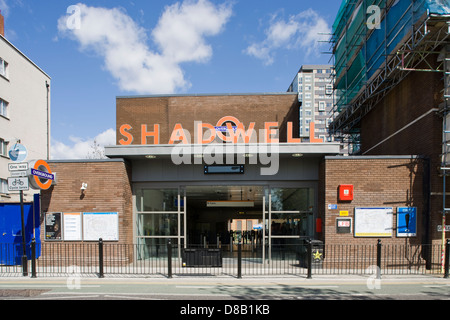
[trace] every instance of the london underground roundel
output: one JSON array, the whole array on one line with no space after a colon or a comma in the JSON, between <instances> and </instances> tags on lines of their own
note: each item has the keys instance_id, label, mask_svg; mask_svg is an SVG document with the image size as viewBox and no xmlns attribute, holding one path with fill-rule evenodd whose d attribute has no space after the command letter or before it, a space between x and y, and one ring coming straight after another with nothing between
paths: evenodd
<instances>
[{"instance_id":1,"label":"london underground roundel","mask_svg":"<svg viewBox=\"0 0 450 320\"><path fill-rule=\"evenodd\" d=\"M46 161L42 160L36 160L29 163L30 172L29 179L30 184L34 189L38 189L45 190L49 189L54 179L54 174L52 174L50 167Z\"/></svg>"}]
</instances>

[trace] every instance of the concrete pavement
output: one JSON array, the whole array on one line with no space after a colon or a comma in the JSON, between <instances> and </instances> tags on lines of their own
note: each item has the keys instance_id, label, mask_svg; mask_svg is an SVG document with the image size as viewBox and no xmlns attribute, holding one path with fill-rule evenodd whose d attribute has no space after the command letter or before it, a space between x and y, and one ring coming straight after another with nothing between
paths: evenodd
<instances>
[{"instance_id":1,"label":"concrete pavement","mask_svg":"<svg viewBox=\"0 0 450 320\"><path fill-rule=\"evenodd\" d=\"M187 277L175 276L171 279L162 276L142 277L107 277L103 278L91 277L47 277L43 278L15 277L0 278L0 299L101 299L107 300L112 299L134 300L138 299L187 300L243 300L262 299L266 300L323 299L341 300L352 299L421 299L445 300L450 299L450 279L444 279L441 275L429 276L418 276L414 275L400 276L383 275L380 280L373 276L351 276L347 275L337 276L318 275L310 279L298 276L256 277L249 276L241 278L212 276L208 277Z\"/></svg>"}]
</instances>

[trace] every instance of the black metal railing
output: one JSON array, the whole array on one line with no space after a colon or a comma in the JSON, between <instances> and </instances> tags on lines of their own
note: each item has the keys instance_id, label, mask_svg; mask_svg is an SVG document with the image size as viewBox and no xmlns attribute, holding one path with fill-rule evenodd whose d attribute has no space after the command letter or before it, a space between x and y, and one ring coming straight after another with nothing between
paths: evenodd
<instances>
[{"instance_id":1,"label":"black metal railing","mask_svg":"<svg viewBox=\"0 0 450 320\"><path fill-rule=\"evenodd\" d=\"M95 276L99 277L125 275L146 276L162 276L171 278L175 275L230 276L240 278L247 276L292 275L310 278L316 275L352 275L376 275L378 279L383 275L429 274L449 276L450 240L445 244L445 262L442 264L442 245L402 245L384 244L379 240L371 244L345 245L330 244L324 245L318 242L306 241L300 244L280 244L269 246L246 246L240 243L233 248L208 247L204 245L183 247L171 243L151 246L132 244L120 244L102 241L100 238L98 242L79 243L51 242L37 243L33 241L26 245L27 258L30 262L24 267L22 263L23 248L22 244L0 244L0 277L13 276Z\"/></svg>"}]
</instances>

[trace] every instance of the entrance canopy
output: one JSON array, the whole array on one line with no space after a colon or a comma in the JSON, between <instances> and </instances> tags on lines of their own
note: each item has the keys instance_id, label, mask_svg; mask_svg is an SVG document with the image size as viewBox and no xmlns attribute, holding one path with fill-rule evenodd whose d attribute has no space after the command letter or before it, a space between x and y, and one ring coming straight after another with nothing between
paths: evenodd
<instances>
[{"instance_id":1,"label":"entrance canopy","mask_svg":"<svg viewBox=\"0 0 450 320\"><path fill-rule=\"evenodd\" d=\"M338 155L340 152L340 143L279 143L275 144L259 143L249 144L212 144L202 145L198 144L180 145L123 145L109 146L105 148L105 155L110 158L121 158L135 160L149 158L169 158L175 155L185 155L189 153L194 157L199 157L202 155L216 155L220 154L227 155L243 155L247 156L256 155L263 153L277 153L281 157L293 157L312 156L317 157L329 155Z\"/></svg>"}]
</instances>

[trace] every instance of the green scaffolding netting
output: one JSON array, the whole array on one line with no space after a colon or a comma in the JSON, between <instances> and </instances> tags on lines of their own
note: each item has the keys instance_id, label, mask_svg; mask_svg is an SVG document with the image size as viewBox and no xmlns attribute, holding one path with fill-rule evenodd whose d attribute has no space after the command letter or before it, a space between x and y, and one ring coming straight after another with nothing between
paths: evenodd
<instances>
[{"instance_id":1,"label":"green scaffolding netting","mask_svg":"<svg viewBox=\"0 0 450 320\"><path fill-rule=\"evenodd\" d=\"M425 15L450 15L450 0L364 0L360 1L348 0L343 0L333 25L334 58L335 62L336 81L337 111L341 112L352 100L377 71L382 67L388 57L395 52L397 45L403 41L417 21Z\"/></svg>"}]
</instances>

